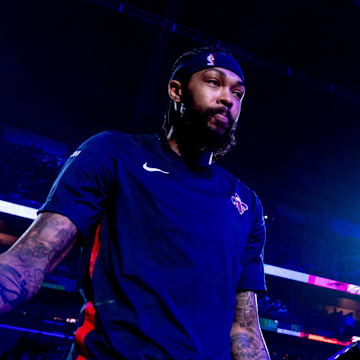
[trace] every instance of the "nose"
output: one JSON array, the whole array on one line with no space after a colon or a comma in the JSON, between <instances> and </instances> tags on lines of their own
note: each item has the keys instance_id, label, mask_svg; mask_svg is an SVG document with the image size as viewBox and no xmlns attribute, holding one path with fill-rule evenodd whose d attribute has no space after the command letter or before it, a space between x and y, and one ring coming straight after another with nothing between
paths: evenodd
<instances>
[{"instance_id":1,"label":"nose","mask_svg":"<svg viewBox=\"0 0 360 360\"><path fill-rule=\"evenodd\" d=\"M219 100L219 102L223 105L224 105L229 109L231 109L233 105L233 101L230 90L225 88L223 88L220 95Z\"/></svg>"}]
</instances>

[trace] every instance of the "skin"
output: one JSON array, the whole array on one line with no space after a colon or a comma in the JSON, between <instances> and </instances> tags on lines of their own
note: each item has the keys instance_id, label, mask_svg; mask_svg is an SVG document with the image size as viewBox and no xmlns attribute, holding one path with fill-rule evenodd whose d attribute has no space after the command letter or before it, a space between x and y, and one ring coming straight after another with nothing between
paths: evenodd
<instances>
[{"instance_id":1,"label":"skin","mask_svg":"<svg viewBox=\"0 0 360 360\"><path fill-rule=\"evenodd\" d=\"M0 314L9 311L27 300L35 294L40 288L46 274L50 273L62 260L68 253L76 242L76 235L77 231L75 225L66 217L59 214L51 213L41 213L30 227L8 251L0 255Z\"/></svg>"},{"instance_id":2,"label":"skin","mask_svg":"<svg viewBox=\"0 0 360 360\"><path fill-rule=\"evenodd\" d=\"M236 308L232 328L230 333L231 341L231 349L232 359L241 360L269 360L270 358L269 354L264 341L259 323L257 304L256 294L250 291L247 291L236 294Z\"/></svg>"},{"instance_id":3,"label":"skin","mask_svg":"<svg viewBox=\"0 0 360 360\"><path fill-rule=\"evenodd\" d=\"M231 71L220 67L216 67L197 72L192 75L187 86L187 90L193 99L194 109L199 111L203 111L208 108L218 109L222 109L222 114L211 115L208 119L208 127L214 131L223 132L225 127L232 125L227 117L230 116L232 124L237 121L240 114L242 101L245 94L245 88L239 76ZM177 80L170 80L168 87L169 97L180 106L184 90L183 85ZM175 138L171 137L169 140L169 144L173 151L180 155Z\"/></svg>"},{"instance_id":4,"label":"skin","mask_svg":"<svg viewBox=\"0 0 360 360\"><path fill-rule=\"evenodd\" d=\"M223 132L225 127L237 122L240 115L242 102L245 94L245 88L239 76L229 70L218 67L213 68L200 71L192 75L187 86L187 90L192 98L194 108L200 112L210 108L223 109L223 114L210 115L207 121L208 126L211 130L216 131ZM262 334L259 323L256 294L250 291L247 291L236 294L236 308L232 328L230 334L232 359L241 360L269 360L270 358ZM179 107L184 93L183 85L178 80L171 80L168 87L169 96ZM169 142L170 147L179 155L178 146L174 137L170 137ZM231 121L229 122L228 116L230 116Z\"/></svg>"}]
</instances>

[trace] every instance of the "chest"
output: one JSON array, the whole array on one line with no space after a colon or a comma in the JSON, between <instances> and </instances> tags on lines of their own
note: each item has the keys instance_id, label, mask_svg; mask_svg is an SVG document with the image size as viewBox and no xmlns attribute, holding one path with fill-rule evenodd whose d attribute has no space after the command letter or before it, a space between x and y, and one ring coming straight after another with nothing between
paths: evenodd
<instances>
[{"instance_id":1,"label":"chest","mask_svg":"<svg viewBox=\"0 0 360 360\"><path fill-rule=\"evenodd\" d=\"M116 193L117 197L117 217L127 224L132 224L132 227L143 233L145 237L158 233L162 236L168 236L191 240L194 245L200 246L214 246L214 251L219 244L226 241L228 245L238 247L244 243L248 237L251 229L252 210L247 203L248 199L236 182L226 181L215 173L208 176L192 174L188 171L175 166L171 162L163 160L149 154L137 154L124 160L123 165L119 170Z\"/></svg>"}]
</instances>

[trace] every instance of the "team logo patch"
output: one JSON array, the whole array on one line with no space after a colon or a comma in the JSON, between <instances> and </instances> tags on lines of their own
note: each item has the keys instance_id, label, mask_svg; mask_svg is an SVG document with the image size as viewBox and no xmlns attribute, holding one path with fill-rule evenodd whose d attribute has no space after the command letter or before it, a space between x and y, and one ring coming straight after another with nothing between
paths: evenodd
<instances>
[{"instance_id":1,"label":"team logo patch","mask_svg":"<svg viewBox=\"0 0 360 360\"><path fill-rule=\"evenodd\" d=\"M235 195L231 197L232 204L233 203L236 207L240 215L243 215L246 210L248 210L248 208L247 204L243 203L240 198L238 194L236 192Z\"/></svg>"},{"instance_id":2,"label":"team logo patch","mask_svg":"<svg viewBox=\"0 0 360 360\"><path fill-rule=\"evenodd\" d=\"M214 54L209 54L207 57L207 65L211 65L214 66L215 64L215 59Z\"/></svg>"}]
</instances>

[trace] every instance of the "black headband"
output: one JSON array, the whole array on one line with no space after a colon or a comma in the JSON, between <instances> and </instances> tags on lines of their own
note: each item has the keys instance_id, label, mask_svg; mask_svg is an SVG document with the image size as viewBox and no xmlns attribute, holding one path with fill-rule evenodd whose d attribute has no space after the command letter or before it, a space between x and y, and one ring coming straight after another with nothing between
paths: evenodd
<instances>
[{"instance_id":1,"label":"black headband","mask_svg":"<svg viewBox=\"0 0 360 360\"><path fill-rule=\"evenodd\" d=\"M190 57L186 57L178 64L176 68L173 72L170 80L181 80L184 78L188 77L197 72L206 69L214 67L221 67L231 71L238 75L244 83L244 76L241 68L237 61L233 57L226 54L222 52L207 52L203 52L193 55Z\"/></svg>"}]
</instances>

